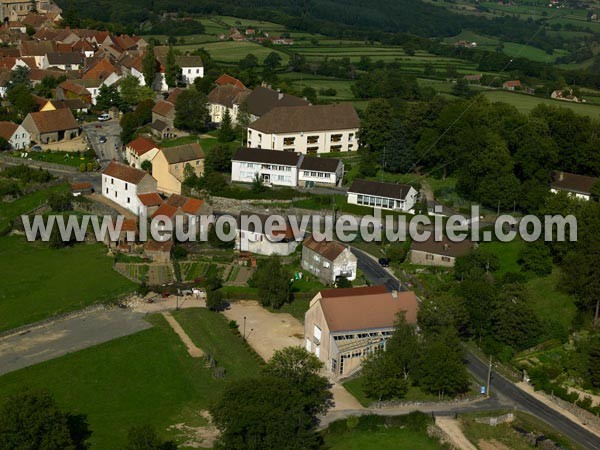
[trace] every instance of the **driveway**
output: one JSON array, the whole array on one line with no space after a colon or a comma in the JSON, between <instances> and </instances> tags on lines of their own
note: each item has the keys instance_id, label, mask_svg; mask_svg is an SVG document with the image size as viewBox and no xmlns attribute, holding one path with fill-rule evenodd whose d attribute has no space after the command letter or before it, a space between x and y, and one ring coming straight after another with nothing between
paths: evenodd
<instances>
[{"instance_id":1,"label":"driveway","mask_svg":"<svg viewBox=\"0 0 600 450\"><path fill-rule=\"evenodd\" d=\"M78 314L62 320L58 320L38 328L34 328L19 334L0 339L0 375L14 371L96 345L121 337L133 334L152 326L143 319L146 314L120 309L98 310Z\"/></svg>"},{"instance_id":2,"label":"driveway","mask_svg":"<svg viewBox=\"0 0 600 450\"><path fill-rule=\"evenodd\" d=\"M88 123L82 126L91 147L95 150L98 157L102 162L106 163L111 160L122 161L121 150L121 141L120 137L121 129L118 119L113 119L103 122L96 122ZM100 143L100 137L106 137L107 143Z\"/></svg>"},{"instance_id":3,"label":"driveway","mask_svg":"<svg viewBox=\"0 0 600 450\"><path fill-rule=\"evenodd\" d=\"M263 308L255 301L241 301L231 303L231 308L223 313L230 320L235 320L239 326L240 333L244 334L244 327L247 341L256 352L265 360L269 360L275 351L290 346L302 346L303 342L304 330L303 324L289 314L277 313L272 313Z\"/></svg>"}]
</instances>

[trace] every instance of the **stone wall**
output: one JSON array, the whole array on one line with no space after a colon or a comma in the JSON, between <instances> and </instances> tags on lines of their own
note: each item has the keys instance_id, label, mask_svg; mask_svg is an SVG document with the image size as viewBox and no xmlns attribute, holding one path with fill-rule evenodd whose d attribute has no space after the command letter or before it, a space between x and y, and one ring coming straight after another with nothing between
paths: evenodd
<instances>
[{"instance_id":1,"label":"stone wall","mask_svg":"<svg viewBox=\"0 0 600 450\"><path fill-rule=\"evenodd\" d=\"M53 170L59 170L59 171L76 173L80 170L76 167L59 164L49 162L41 161L30 160L25 158L17 158L5 155L0 156L0 161L10 165L27 165L31 167L37 168L41 168Z\"/></svg>"}]
</instances>

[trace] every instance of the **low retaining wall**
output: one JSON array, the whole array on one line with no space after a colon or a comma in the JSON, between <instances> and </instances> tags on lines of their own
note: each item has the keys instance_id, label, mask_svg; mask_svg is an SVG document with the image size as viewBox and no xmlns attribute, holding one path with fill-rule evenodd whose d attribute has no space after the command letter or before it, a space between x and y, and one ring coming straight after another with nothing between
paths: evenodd
<instances>
[{"instance_id":1,"label":"low retaining wall","mask_svg":"<svg viewBox=\"0 0 600 450\"><path fill-rule=\"evenodd\" d=\"M18 158L5 155L0 156L0 161L10 165L27 165L31 167L75 173L79 173L79 169L75 167L50 162L30 160L25 158Z\"/></svg>"}]
</instances>

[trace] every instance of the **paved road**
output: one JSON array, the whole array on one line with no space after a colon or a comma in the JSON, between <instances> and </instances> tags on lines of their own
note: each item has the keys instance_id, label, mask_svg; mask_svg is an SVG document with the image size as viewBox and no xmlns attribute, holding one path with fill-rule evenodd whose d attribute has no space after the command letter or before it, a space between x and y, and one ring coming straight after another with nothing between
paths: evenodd
<instances>
[{"instance_id":1,"label":"paved road","mask_svg":"<svg viewBox=\"0 0 600 450\"><path fill-rule=\"evenodd\" d=\"M104 310L92 311L54 322L42 327L29 330L17 335L9 336L0 340L0 375L49 360L60 356L124 336L132 334L151 327L149 323L143 320L144 314L121 309Z\"/></svg>"},{"instance_id":2,"label":"paved road","mask_svg":"<svg viewBox=\"0 0 600 450\"><path fill-rule=\"evenodd\" d=\"M588 449L600 450L600 437L583 428L517 387L498 373L493 372L490 392L498 394L502 398L508 399L519 409L527 411L550 425L558 431L584 447ZM478 380L486 380L488 370L487 365L472 354L467 354L468 365L467 366L469 370Z\"/></svg>"},{"instance_id":3,"label":"paved road","mask_svg":"<svg viewBox=\"0 0 600 450\"><path fill-rule=\"evenodd\" d=\"M506 406L515 407L530 413L547 423L563 434L587 449L600 450L600 438L588 431L520 389L499 374L494 371L490 390L500 403ZM359 250L352 248L352 252L357 256L359 267L372 284L384 284L389 290L398 289L400 282L382 267L371 257ZM474 377L483 383L487 376L488 366L472 354L467 353L467 367Z\"/></svg>"},{"instance_id":4,"label":"paved road","mask_svg":"<svg viewBox=\"0 0 600 450\"><path fill-rule=\"evenodd\" d=\"M84 124L82 127L87 137L89 143L96 152L97 155L103 165L112 160L122 161L122 156L120 151L121 145L120 132L121 134L121 128L117 119L103 122L93 122ZM106 137L107 143L100 143L100 137Z\"/></svg>"},{"instance_id":5,"label":"paved road","mask_svg":"<svg viewBox=\"0 0 600 450\"><path fill-rule=\"evenodd\" d=\"M373 285L385 285L389 291L396 290L403 290L399 280L389 273L385 268L381 267L375 258L362 251L355 248L351 248L352 253L358 258L358 267L365 275Z\"/></svg>"}]
</instances>

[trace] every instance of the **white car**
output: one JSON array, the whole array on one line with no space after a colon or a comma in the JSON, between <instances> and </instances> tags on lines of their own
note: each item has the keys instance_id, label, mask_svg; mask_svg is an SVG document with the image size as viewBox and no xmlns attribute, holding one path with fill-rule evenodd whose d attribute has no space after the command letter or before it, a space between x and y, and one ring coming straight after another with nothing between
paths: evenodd
<instances>
[{"instance_id":1,"label":"white car","mask_svg":"<svg viewBox=\"0 0 600 450\"><path fill-rule=\"evenodd\" d=\"M98 117L98 121L106 121L110 120L110 115L107 113L103 113Z\"/></svg>"}]
</instances>

